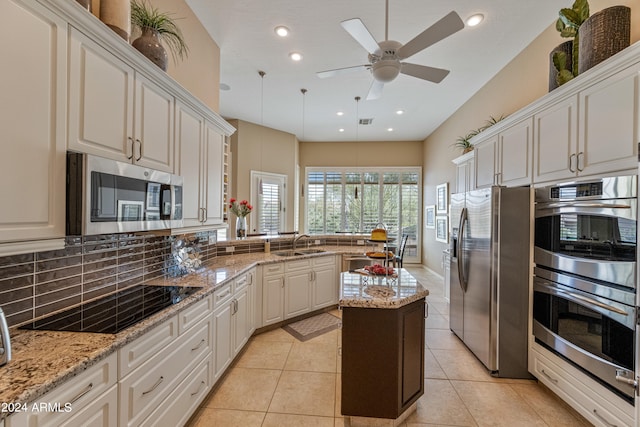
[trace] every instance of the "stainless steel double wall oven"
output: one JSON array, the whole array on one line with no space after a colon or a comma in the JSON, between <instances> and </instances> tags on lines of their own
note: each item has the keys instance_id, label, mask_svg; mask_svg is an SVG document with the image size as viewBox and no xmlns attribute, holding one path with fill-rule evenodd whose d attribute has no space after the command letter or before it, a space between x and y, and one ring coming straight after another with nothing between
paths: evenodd
<instances>
[{"instance_id":1,"label":"stainless steel double wall oven","mask_svg":"<svg viewBox=\"0 0 640 427\"><path fill-rule=\"evenodd\" d=\"M621 176L584 182L568 183L536 189L535 224L533 331L536 341L573 363L613 391L632 403L635 394L634 381L635 342L637 319L635 303L637 288L637 176Z\"/></svg>"}]
</instances>

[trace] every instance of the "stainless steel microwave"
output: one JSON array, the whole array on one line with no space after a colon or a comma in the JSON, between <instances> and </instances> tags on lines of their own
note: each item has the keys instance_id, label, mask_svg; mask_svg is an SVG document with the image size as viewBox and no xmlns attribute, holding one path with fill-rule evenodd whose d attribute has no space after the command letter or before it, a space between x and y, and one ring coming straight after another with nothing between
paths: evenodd
<instances>
[{"instance_id":1,"label":"stainless steel microwave","mask_svg":"<svg viewBox=\"0 0 640 427\"><path fill-rule=\"evenodd\" d=\"M182 177L165 172L82 153L67 152L67 190L66 235L89 235L157 230L183 227L182 203L183 195L182 189L183 181Z\"/></svg>"}]
</instances>

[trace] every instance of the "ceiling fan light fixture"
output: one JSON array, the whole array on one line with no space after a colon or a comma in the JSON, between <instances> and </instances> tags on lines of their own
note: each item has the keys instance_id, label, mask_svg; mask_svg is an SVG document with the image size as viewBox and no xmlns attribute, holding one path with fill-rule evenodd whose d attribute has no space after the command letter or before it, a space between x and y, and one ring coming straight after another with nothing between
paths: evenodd
<instances>
[{"instance_id":1,"label":"ceiling fan light fixture","mask_svg":"<svg viewBox=\"0 0 640 427\"><path fill-rule=\"evenodd\" d=\"M297 52L291 52L289 55L290 59L296 62L301 61L303 57L301 53Z\"/></svg>"},{"instance_id":2,"label":"ceiling fan light fixture","mask_svg":"<svg viewBox=\"0 0 640 427\"><path fill-rule=\"evenodd\" d=\"M473 27L476 26L481 23L484 19L484 15L479 13L477 13L467 18L466 22L467 26Z\"/></svg>"},{"instance_id":3,"label":"ceiling fan light fixture","mask_svg":"<svg viewBox=\"0 0 640 427\"><path fill-rule=\"evenodd\" d=\"M274 28L274 32L280 37L286 37L288 36L290 31L289 30L286 26L278 26Z\"/></svg>"},{"instance_id":4,"label":"ceiling fan light fixture","mask_svg":"<svg viewBox=\"0 0 640 427\"><path fill-rule=\"evenodd\" d=\"M387 83L393 81L398 75L400 71L400 63L396 60L380 60L372 64L372 72L375 79L380 82Z\"/></svg>"}]
</instances>

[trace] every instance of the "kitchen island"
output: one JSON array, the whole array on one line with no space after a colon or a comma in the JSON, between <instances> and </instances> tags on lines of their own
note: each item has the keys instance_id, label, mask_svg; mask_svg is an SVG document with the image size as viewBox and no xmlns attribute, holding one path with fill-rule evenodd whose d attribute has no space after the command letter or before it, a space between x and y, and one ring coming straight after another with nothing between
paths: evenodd
<instances>
[{"instance_id":1,"label":"kitchen island","mask_svg":"<svg viewBox=\"0 0 640 427\"><path fill-rule=\"evenodd\" d=\"M416 409L416 401L424 394L425 298L429 293L409 272L399 268L395 276L374 276L352 272L342 273L339 305L343 311L342 342L342 414L351 417L351 425L397 425Z\"/></svg>"}]
</instances>

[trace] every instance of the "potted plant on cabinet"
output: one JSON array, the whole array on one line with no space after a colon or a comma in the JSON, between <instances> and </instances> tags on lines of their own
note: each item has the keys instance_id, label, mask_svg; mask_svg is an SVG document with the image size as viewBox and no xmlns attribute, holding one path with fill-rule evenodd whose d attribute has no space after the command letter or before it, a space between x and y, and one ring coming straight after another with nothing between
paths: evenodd
<instances>
[{"instance_id":1,"label":"potted plant on cabinet","mask_svg":"<svg viewBox=\"0 0 640 427\"><path fill-rule=\"evenodd\" d=\"M565 83L578 75L579 47L579 29L582 24L590 15L588 0L575 0L571 8L562 8L559 12L559 17L556 23L556 28L560 33L561 37L566 38L572 38L571 42L566 42L555 48L552 52L552 64L557 72L555 79L556 87ZM550 83L550 89L555 88L552 81ZM570 48L570 55L568 58L568 51Z\"/></svg>"},{"instance_id":2,"label":"potted plant on cabinet","mask_svg":"<svg viewBox=\"0 0 640 427\"><path fill-rule=\"evenodd\" d=\"M133 0L131 3L131 24L141 30L141 36L132 42L132 46L139 51L165 72L167 69L167 53L162 43L164 42L170 50L175 61L178 56L181 60L188 55L188 49L183 36L179 28L169 13L160 12L157 8L151 6L144 0Z\"/></svg>"}]
</instances>

